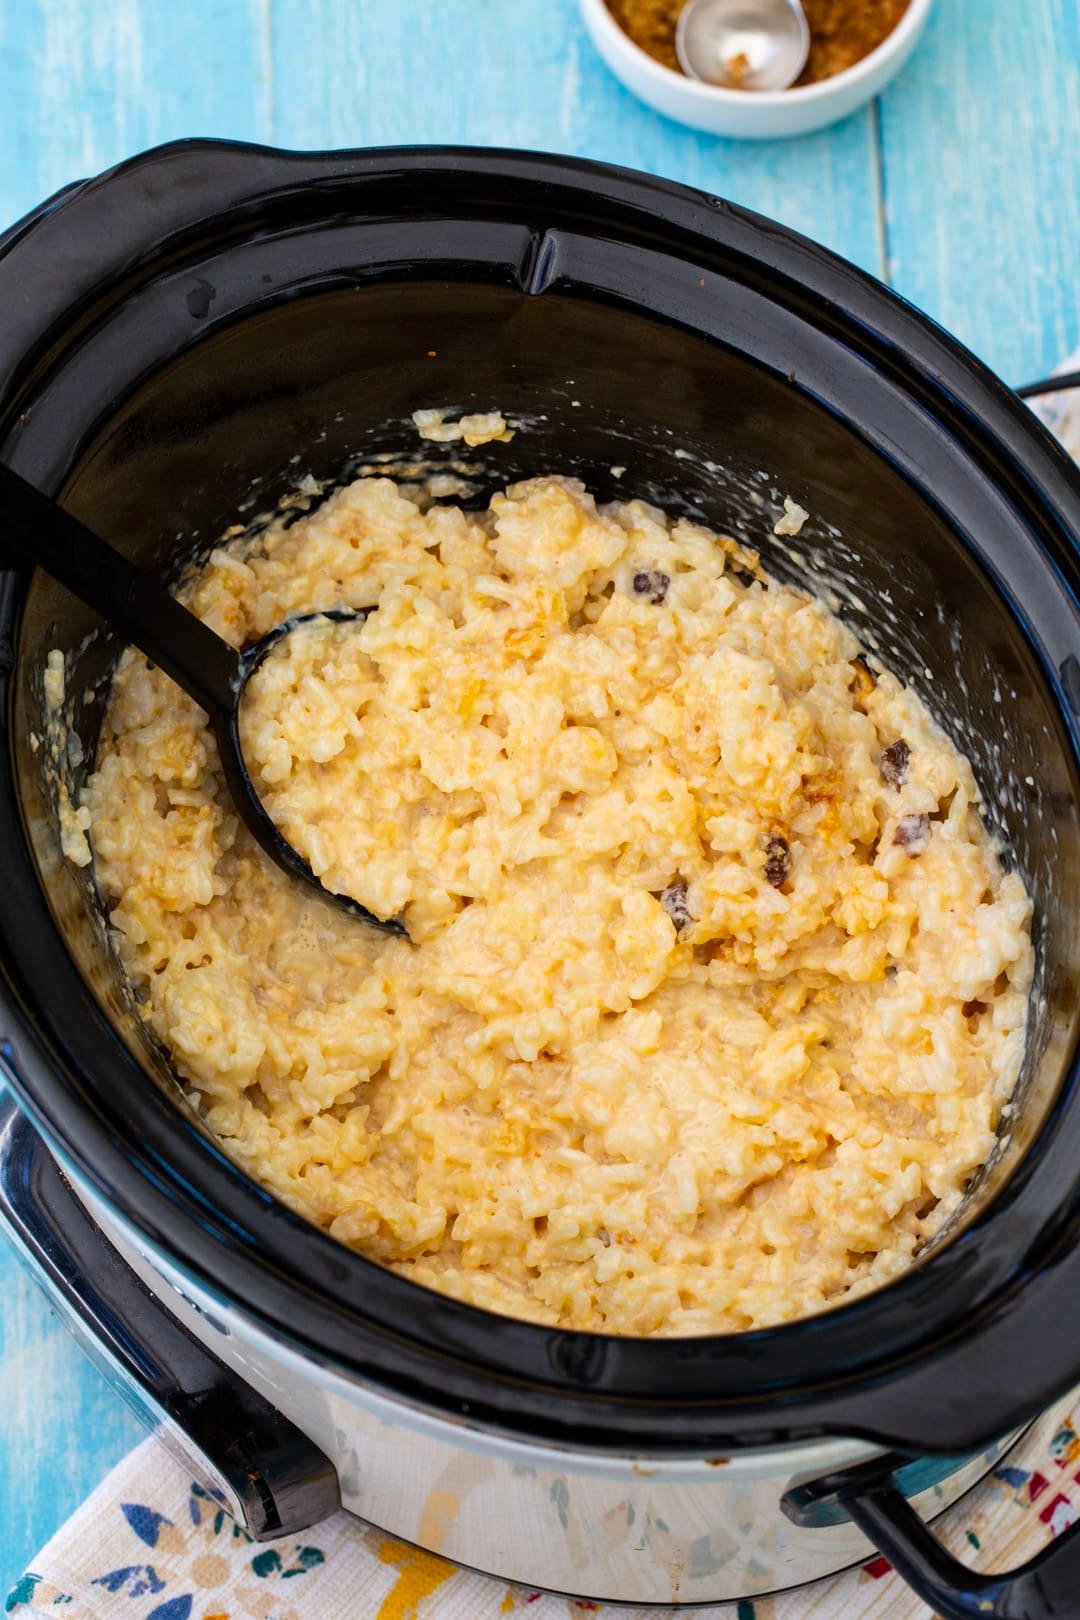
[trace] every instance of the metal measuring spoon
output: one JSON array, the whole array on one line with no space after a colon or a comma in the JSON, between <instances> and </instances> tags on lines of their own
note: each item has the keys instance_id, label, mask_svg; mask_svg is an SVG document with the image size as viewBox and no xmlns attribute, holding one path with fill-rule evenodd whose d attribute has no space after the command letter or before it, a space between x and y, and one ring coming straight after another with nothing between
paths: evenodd
<instances>
[{"instance_id":1,"label":"metal measuring spoon","mask_svg":"<svg viewBox=\"0 0 1080 1620\"><path fill-rule=\"evenodd\" d=\"M264 807L247 770L240 743L239 711L246 684L272 648L296 627L320 618L362 622L370 611L332 610L295 617L276 627L243 653L234 649L179 602L158 581L146 575L85 526L9 468L0 464L0 547L25 565L40 567L98 613L177 683L206 713L217 742L225 780L239 817L267 855L289 876L302 881L351 914L387 932L406 934L401 921L380 919L351 898L326 889L299 853L284 839Z\"/></svg>"},{"instance_id":2,"label":"metal measuring spoon","mask_svg":"<svg viewBox=\"0 0 1080 1620\"><path fill-rule=\"evenodd\" d=\"M800 0L688 0L679 17L675 45L680 64L687 77L720 87L750 91L779 91L789 89L804 69L810 49L810 29Z\"/></svg>"}]
</instances>

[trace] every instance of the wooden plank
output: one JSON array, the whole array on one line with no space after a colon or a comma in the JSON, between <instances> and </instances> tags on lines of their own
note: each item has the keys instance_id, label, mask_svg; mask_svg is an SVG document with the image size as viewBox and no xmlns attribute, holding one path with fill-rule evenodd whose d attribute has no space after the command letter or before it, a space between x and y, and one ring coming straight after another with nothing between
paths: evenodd
<instances>
[{"instance_id":1,"label":"wooden plank","mask_svg":"<svg viewBox=\"0 0 1080 1620\"><path fill-rule=\"evenodd\" d=\"M784 221L877 271L880 267L878 167L872 113L867 110L831 130L795 143L737 143L691 132L657 115L624 90L596 54L583 28L576 0L402 0L390 4L361 0L274 0L275 109L278 139L286 146L345 146L447 142L554 150L637 167L717 192Z\"/></svg>"},{"instance_id":2,"label":"wooden plank","mask_svg":"<svg viewBox=\"0 0 1080 1620\"><path fill-rule=\"evenodd\" d=\"M97 171L149 145L195 133L266 141L272 137L268 0L192 0L180 7L157 0L115 0L93 7L81 0L0 0L0 106L3 110L3 139L0 143L0 228L68 181ZM0 1554L0 1599L39 1547L142 1432L133 1418L52 1315L5 1241L0 1237Z\"/></svg>"},{"instance_id":3,"label":"wooden plank","mask_svg":"<svg viewBox=\"0 0 1080 1620\"><path fill-rule=\"evenodd\" d=\"M105 5L88 5L85 0L0 0L0 106L3 110L3 139L0 143L0 228L70 180L91 175L139 150L164 141L199 134L254 140L271 139L272 87L270 77L268 0L191 0L180 6L161 0L111 0Z\"/></svg>"},{"instance_id":4,"label":"wooden plank","mask_svg":"<svg viewBox=\"0 0 1080 1620\"><path fill-rule=\"evenodd\" d=\"M899 290L943 323L1015 385L1042 374L1080 342L1080 172L1080 4L1067 0L939 0L925 38L903 75L884 93L881 116L887 247L892 279Z\"/></svg>"},{"instance_id":5,"label":"wooden plank","mask_svg":"<svg viewBox=\"0 0 1080 1620\"><path fill-rule=\"evenodd\" d=\"M140 1426L46 1307L42 1294L26 1273L8 1240L0 1233L0 1460L0 1602L39 1548L102 1478L105 1473L142 1435Z\"/></svg>"}]
</instances>

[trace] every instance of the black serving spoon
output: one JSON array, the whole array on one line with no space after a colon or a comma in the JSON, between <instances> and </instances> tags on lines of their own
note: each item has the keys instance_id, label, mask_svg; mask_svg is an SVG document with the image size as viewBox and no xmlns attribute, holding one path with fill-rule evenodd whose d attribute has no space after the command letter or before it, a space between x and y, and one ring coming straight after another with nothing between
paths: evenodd
<instances>
[{"instance_id":1,"label":"black serving spoon","mask_svg":"<svg viewBox=\"0 0 1080 1620\"><path fill-rule=\"evenodd\" d=\"M245 685L271 649L296 627L320 618L362 622L368 613L339 609L295 617L276 627L243 653L234 649L151 578L10 468L0 464L0 545L23 564L40 567L101 616L167 674L205 711L216 739L225 780L239 817L267 855L287 874L315 889L321 896L383 931L403 935L406 931L399 919L381 920L351 898L327 890L298 852L284 839L264 807L247 770L240 743L238 716Z\"/></svg>"}]
</instances>

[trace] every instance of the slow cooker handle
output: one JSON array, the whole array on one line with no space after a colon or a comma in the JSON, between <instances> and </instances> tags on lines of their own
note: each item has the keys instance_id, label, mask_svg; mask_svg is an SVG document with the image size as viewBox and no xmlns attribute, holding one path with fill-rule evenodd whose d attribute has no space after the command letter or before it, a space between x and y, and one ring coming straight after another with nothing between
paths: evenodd
<instances>
[{"instance_id":1,"label":"slow cooker handle","mask_svg":"<svg viewBox=\"0 0 1080 1620\"><path fill-rule=\"evenodd\" d=\"M215 1356L144 1285L85 1210L37 1131L0 1082L0 1234L5 1230L61 1320L118 1393L182 1465L216 1507L222 1507L258 1542L296 1533L334 1514L340 1506L339 1482L331 1461L301 1430ZM9 1059L0 1045L0 1073Z\"/></svg>"},{"instance_id":2,"label":"slow cooker handle","mask_svg":"<svg viewBox=\"0 0 1080 1620\"><path fill-rule=\"evenodd\" d=\"M1075 1620L1080 1608L1080 1521L1075 1522L1034 1558L1013 1572L981 1573L971 1570L944 1547L898 1486L894 1474L908 1460L891 1453L858 1467L789 1489L781 1503L787 1517L804 1527L836 1522L837 1508L859 1528L909 1585L943 1620Z\"/></svg>"},{"instance_id":3,"label":"slow cooker handle","mask_svg":"<svg viewBox=\"0 0 1080 1620\"><path fill-rule=\"evenodd\" d=\"M1080 372L1072 372L1049 377L1019 387L1015 390L1019 397L1025 399L1063 391L1080 387Z\"/></svg>"}]
</instances>

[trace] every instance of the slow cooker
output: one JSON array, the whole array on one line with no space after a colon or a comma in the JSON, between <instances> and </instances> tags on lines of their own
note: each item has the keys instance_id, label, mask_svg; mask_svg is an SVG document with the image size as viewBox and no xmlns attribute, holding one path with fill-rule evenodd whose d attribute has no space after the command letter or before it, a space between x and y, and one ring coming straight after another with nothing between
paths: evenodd
<instances>
[{"instance_id":1,"label":"slow cooker","mask_svg":"<svg viewBox=\"0 0 1080 1620\"><path fill-rule=\"evenodd\" d=\"M2 1066L11 1089L0 1172L5 1218L58 1304L240 1521L260 1538L299 1529L341 1504L367 1521L453 1560L552 1591L641 1604L702 1604L789 1588L883 1552L940 1615L1043 1616L1080 1614L1080 1528L1012 1575L975 1576L945 1551L926 1522L988 1470L1014 1435L1080 1379L1080 778L1080 486L1075 469L1018 399L942 331L866 275L790 231L711 196L618 169L544 156L446 149L299 154L199 140L160 148L54 198L8 234L0 251L0 455L145 567L169 575L229 526L271 510L305 473L323 481L418 456L410 412L430 405L501 409L524 425L512 442L469 453L479 500L512 478L556 470L582 477L600 498L647 496L758 547L774 574L828 589L865 643L920 692L973 762L991 820L1034 895L1037 965L1026 1066L993 1156L944 1230L899 1281L817 1317L753 1334L652 1341L564 1331L508 1320L427 1292L341 1247L276 1202L231 1164L193 1115L123 985L94 883L60 857L55 806L58 775L76 793L91 759L115 643L103 625L42 574L3 573L0 600L4 743L0 771ZM72 745L49 767L41 669L51 647L66 652ZM784 494L812 513L793 551L771 533Z\"/></svg>"}]
</instances>

